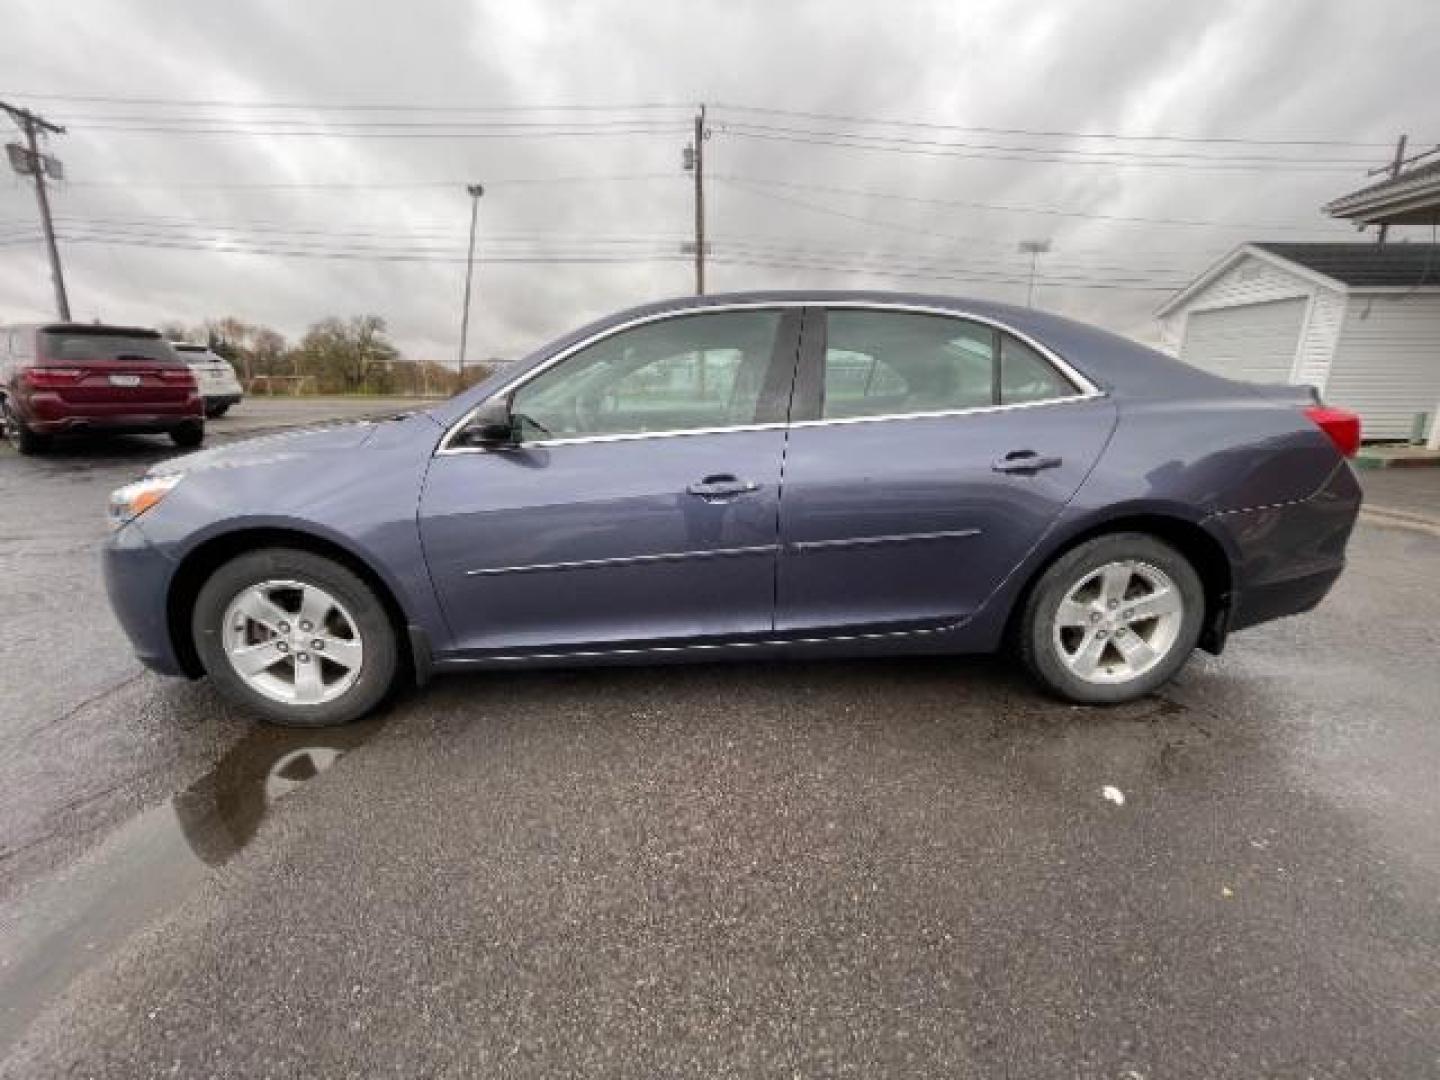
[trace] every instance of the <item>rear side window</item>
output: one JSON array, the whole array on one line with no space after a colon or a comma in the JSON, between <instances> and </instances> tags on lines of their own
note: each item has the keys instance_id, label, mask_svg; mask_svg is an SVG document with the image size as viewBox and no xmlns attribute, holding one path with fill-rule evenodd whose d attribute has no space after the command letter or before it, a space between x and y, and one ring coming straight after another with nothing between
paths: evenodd
<instances>
[{"instance_id":1,"label":"rear side window","mask_svg":"<svg viewBox=\"0 0 1440 1080\"><path fill-rule=\"evenodd\" d=\"M168 343L158 337L83 331L52 331L42 332L44 358L48 364L127 362L139 360L162 364L177 364L181 362Z\"/></svg>"},{"instance_id":2,"label":"rear side window","mask_svg":"<svg viewBox=\"0 0 1440 1080\"><path fill-rule=\"evenodd\" d=\"M1015 404L1067 397L1077 393L1077 389L1034 349L1014 337L1002 334L1000 353L1000 399L1002 404Z\"/></svg>"},{"instance_id":3,"label":"rear side window","mask_svg":"<svg viewBox=\"0 0 1440 1080\"><path fill-rule=\"evenodd\" d=\"M994 331L988 326L948 317L915 313L839 309L828 313L822 417L831 419L970 409L993 404Z\"/></svg>"},{"instance_id":4,"label":"rear side window","mask_svg":"<svg viewBox=\"0 0 1440 1080\"><path fill-rule=\"evenodd\" d=\"M828 419L948 412L1066 398L1078 393L1077 388L1034 348L993 327L957 317L910 312L836 309L828 311L821 418Z\"/></svg>"}]
</instances>

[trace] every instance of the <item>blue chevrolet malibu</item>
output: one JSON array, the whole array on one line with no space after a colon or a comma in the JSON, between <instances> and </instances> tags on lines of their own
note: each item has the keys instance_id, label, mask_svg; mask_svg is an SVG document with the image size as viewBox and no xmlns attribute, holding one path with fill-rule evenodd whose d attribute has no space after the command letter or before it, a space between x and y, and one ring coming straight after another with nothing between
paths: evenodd
<instances>
[{"instance_id":1,"label":"blue chevrolet malibu","mask_svg":"<svg viewBox=\"0 0 1440 1080\"><path fill-rule=\"evenodd\" d=\"M114 609L145 664L168 675L211 678L225 694L280 724L341 723L371 710L399 682L449 670L687 659L992 651L1009 643L1043 687L1072 702L1117 703L1151 691L1175 674L1196 647L1219 653L1230 631L1313 608L1339 576L1361 495L1346 460L1360 439L1354 414L1322 407L1308 390L1232 383L1120 338L1046 313L981 302L879 293L759 293L674 300L631 310L581 328L446 404L390 420L261 438L172 460L113 495L104 573Z\"/></svg>"}]
</instances>

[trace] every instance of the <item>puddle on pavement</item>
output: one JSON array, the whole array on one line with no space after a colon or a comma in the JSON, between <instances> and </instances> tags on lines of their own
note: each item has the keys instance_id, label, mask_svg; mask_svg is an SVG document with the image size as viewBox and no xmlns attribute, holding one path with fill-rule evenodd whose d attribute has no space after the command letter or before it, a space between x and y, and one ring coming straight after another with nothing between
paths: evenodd
<instances>
[{"instance_id":1,"label":"puddle on pavement","mask_svg":"<svg viewBox=\"0 0 1440 1080\"><path fill-rule=\"evenodd\" d=\"M384 723L372 721L323 730L295 730L255 727L222 756L210 772L167 802L130 819L75 864L22 895L0 925L0 1059L8 1052L33 1020L79 976L182 900L202 882L210 869L226 862L254 838L269 809L278 801L330 767L343 755L373 737Z\"/></svg>"}]
</instances>

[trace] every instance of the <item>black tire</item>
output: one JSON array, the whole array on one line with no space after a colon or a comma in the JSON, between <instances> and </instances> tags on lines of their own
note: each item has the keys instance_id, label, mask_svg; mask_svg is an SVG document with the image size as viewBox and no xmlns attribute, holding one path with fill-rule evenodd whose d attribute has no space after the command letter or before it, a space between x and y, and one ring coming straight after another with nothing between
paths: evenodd
<instances>
[{"instance_id":1,"label":"black tire","mask_svg":"<svg viewBox=\"0 0 1440 1080\"><path fill-rule=\"evenodd\" d=\"M194 448L200 446L204 440L205 430L202 422L196 421L187 423L170 430L169 435L173 443L179 448Z\"/></svg>"},{"instance_id":2,"label":"black tire","mask_svg":"<svg viewBox=\"0 0 1440 1080\"><path fill-rule=\"evenodd\" d=\"M331 559L305 551L285 548L266 548L237 557L216 570L200 590L191 617L193 639L206 674L225 697L276 724L295 727L324 727L356 720L380 704L392 687L400 662L395 632L383 605L372 589L352 571ZM225 650L223 621L230 604L244 591L267 581L292 581L322 588L344 607L355 623L365 653L355 682L336 699L316 704L285 703L266 696L247 683L233 667Z\"/></svg>"},{"instance_id":3,"label":"black tire","mask_svg":"<svg viewBox=\"0 0 1440 1080\"><path fill-rule=\"evenodd\" d=\"M20 454L29 456L41 453L48 449L51 441L49 436L35 432L23 423L12 411L8 399L3 402L3 418L6 437L11 444Z\"/></svg>"},{"instance_id":4,"label":"black tire","mask_svg":"<svg viewBox=\"0 0 1440 1080\"><path fill-rule=\"evenodd\" d=\"M1190 562L1173 547L1151 535L1131 532L1098 536L1065 553L1045 570L1031 590L1022 613L1018 636L1019 655L1030 673L1049 691L1067 701L1084 704L1115 704L1142 697L1170 680L1186 662L1198 643L1205 616L1205 596L1202 582ZM1075 586L1106 564L1131 561L1150 565L1167 575L1178 590L1183 606L1174 640L1157 664L1126 681L1117 683L1094 683L1081 678L1066 665L1057 644L1055 625L1061 603Z\"/></svg>"},{"instance_id":5,"label":"black tire","mask_svg":"<svg viewBox=\"0 0 1440 1080\"><path fill-rule=\"evenodd\" d=\"M230 407L230 403L222 403L207 408L206 412L207 418L218 418L224 416L228 411Z\"/></svg>"}]
</instances>

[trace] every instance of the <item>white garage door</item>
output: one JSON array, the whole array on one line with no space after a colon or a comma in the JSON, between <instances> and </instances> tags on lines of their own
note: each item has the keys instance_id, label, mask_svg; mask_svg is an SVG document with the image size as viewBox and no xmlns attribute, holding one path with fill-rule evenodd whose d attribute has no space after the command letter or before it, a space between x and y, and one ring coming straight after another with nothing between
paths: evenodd
<instances>
[{"instance_id":1,"label":"white garage door","mask_svg":"<svg viewBox=\"0 0 1440 1080\"><path fill-rule=\"evenodd\" d=\"M1231 378L1261 382L1288 382L1291 373L1307 301L1299 298L1193 312L1188 316L1180 357L1194 366Z\"/></svg>"}]
</instances>

